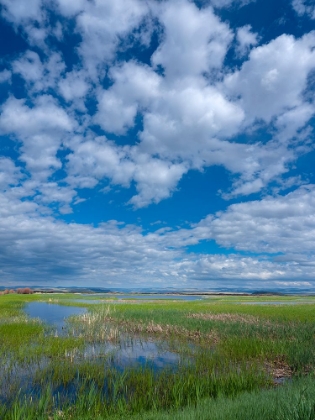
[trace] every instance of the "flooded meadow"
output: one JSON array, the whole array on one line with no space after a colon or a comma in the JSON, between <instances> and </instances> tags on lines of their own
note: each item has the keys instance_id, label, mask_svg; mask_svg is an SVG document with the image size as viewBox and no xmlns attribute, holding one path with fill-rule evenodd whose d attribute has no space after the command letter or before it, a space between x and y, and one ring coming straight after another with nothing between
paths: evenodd
<instances>
[{"instance_id":1,"label":"flooded meadow","mask_svg":"<svg viewBox=\"0 0 315 420\"><path fill-rule=\"evenodd\" d=\"M193 296L166 296L136 295L112 296L51 295L0 295L0 418L5 419L132 419L166 419L170 416L181 419L212 419L247 418L240 416L245 403L247 413L258 404L256 400L277 401L274 406L266 403L262 408L266 417L262 417L258 410L255 418L310 419L315 405L312 398L313 376L315 365L315 300L311 297L254 297L216 296L207 297ZM303 405L301 417L286 417L295 398L301 398ZM215 408L220 405L229 407L229 412Z\"/></svg>"}]
</instances>

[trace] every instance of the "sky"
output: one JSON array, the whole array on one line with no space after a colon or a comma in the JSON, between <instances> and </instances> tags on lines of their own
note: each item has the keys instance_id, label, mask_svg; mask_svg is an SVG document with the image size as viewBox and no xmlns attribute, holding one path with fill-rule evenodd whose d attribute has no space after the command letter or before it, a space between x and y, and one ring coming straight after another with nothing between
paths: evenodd
<instances>
[{"instance_id":1,"label":"sky","mask_svg":"<svg viewBox=\"0 0 315 420\"><path fill-rule=\"evenodd\" d=\"M315 290L315 141L315 4L311 0L0 0L0 286L28 285L205 290Z\"/></svg>"}]
</instances>

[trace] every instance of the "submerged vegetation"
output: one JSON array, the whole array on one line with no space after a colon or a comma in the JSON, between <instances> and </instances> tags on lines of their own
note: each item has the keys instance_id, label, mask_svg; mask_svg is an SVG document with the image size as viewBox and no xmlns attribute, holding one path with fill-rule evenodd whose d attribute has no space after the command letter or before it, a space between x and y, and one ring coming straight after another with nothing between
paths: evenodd
<instances>
[{"instance_id":1,"label":"submerged vegetation","mask_svg":"<svg viewBox=\"0 0 315 420\"><path fill-rule=\"evenodd\" d=\"M32 419L148 419L267 419L315 419L315 384L313 376L315 365L315 298L262 297L215 297L193 302L167 301L141 302L133 300L121 302L114 300L96 304L76 301L77 295L27 295L7 294L0 297L0 418L5 420ZM89 312L69 318L65 326L59 332L53 327L26 316L23 310L26 303L44 301L61 305L87 307ZM275 305L251 305L268 300ZM142 348L137 357L131 355ZM292 302L294 306L279 304Z\"/></svg>"}]
</instances>

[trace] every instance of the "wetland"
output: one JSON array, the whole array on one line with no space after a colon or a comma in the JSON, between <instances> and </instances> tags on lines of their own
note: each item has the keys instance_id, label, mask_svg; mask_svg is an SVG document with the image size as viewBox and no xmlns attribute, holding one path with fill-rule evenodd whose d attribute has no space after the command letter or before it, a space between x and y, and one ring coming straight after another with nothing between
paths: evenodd
<instances>
[{"instance_id":1,"label":"wetland","mask_svg":"<svg viewBox=\"0 0 315 420\"><path fill-rule=\"evenodd\" d=\"M34 295L12 295L0 295L0 418L5 420L30 419L174 419L315 419L315 299L310 296L271 297L210 296L195 299L145 295L138 299L136 295L113 296L86 296L74 294Z\"/></svg>"}]
</instances>

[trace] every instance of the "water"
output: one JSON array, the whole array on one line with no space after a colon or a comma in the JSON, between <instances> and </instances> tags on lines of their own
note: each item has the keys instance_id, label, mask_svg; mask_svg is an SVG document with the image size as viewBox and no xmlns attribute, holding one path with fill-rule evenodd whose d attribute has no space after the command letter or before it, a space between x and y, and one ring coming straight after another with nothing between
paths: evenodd
<instances>
[{"instance_id":1,"label":"water","mask_svg":"<svg viewBox=\"0 0 315 420\"><path fill-rule=\"evenodd\" d=\"M81 315L87 312L87 308L70 307L42 302L32 302L27 305L25 309L25 313L29 316L35 318L39 318L45 323L54 327L58 333L62 332L66 325L66 318L75 315Z\"/></svg>"},{"instance_id":2,"label":"water","mask_svg":"<svg viewBox=\"0 0 315 420\"><path fill-rule=\"evenodd\" d=\"M102 294L99 300L104 299L109 299L116 298L119 300L127 300L125 299L132 300L179 300L190 301L203 300L204 298L203 296L187 295L178 295L156 294L127 294L124 295L120 294ZM88 303L93 302L98 302L98 300L94 300L84 299L79 298L77 301ZM90 295L81 295L84 296L92 296Z\"/></svg>"},{"instance_id":3,"label":"water","mask_svg":"<svg viewBox=\"0 0 315 420\"><path fill-rule=\"evenodd\" d=\"M92 295L81 294L85 297L83 298L79 297L74 300L68 300L68 302L75 302L85 304L99 304L103 303L108 304L116 304L125 303L125 300L131 301L136 300L143 301L166 300L196 301L205 299L203 296L185 295L177 295L155 294L150 294L146 295L142 294L127 294L123 295L109 294L98 294L96 300L95 298L91 299L85 298Z\"/></svg>"},{"instance_id":4,"label":"water","mask_svg":"<svg viewBox=\"0 0 315 420\"><path fill-rule=\"evenodd\" d=\"M128 298L123 297L119 297L118 300L114 300L110 298L106 298L109 300L103 299L97 299L99 300L93 299L83 299L67 300L67 302L72 302L86 304L103 304L101 303L108 304L123 304L129 301L130 303L130 301L134 302L135 301L150 302L156 300L160 300L160 298L156 298L150 299L152 298L137 297L135 298L131 296L128 296ZM176 300L188 300L193 301L200 300L202 299L173 299Z\"/></svg>"},{"instance_id":5,"label":"water","mask_svg":"<svg viewBox=\"0 0 315 420\"><path fill-rule=\"evenodd\" d=\"M101 358L111 355L110 362L111 366L121 370L130 367L148 367L152 369L156 372L166 368L176 369L181 360L180 355L169 350L166 342L160 342L156 340L144 339L137 337L133 337L133 338L125 336L126 337L121 337L119 343L115 344L111 343L89 345L84 349L83 357L88 360Z\"/></svg>"}]
</instances>

